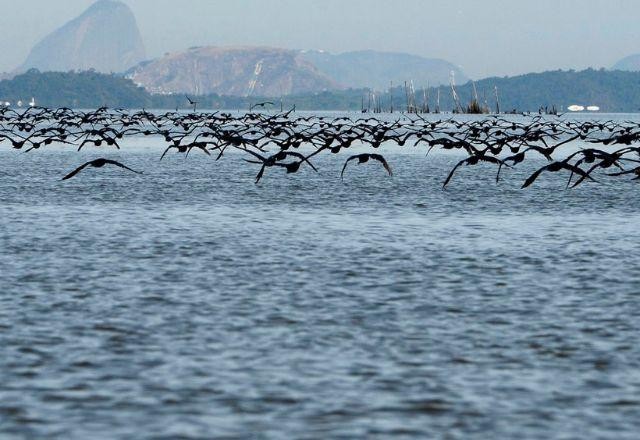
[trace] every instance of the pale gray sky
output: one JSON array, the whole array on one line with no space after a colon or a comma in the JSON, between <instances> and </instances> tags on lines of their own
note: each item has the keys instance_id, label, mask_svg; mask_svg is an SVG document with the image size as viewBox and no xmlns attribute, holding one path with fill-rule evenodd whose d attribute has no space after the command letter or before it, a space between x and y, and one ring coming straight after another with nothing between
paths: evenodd
<instances>
[{"instance_id":1,"label":"pale gray sky","mask_svg":"<svg viewBox=\"0 0 640 440\"><path fill-rule=\"evenodd\" d=\"M493 75L506 75L562 68L609 67L622 57L640 51L640 0L394 0L124 0L136 15L149 57L198 45L264 45L298 49L312 48L338 52L363 49L401 51L431 57L443 58L461 66L468 75L477 78ZM0 71L9 71L20 64L37 41L87 8L94 0L0 0Z\"/></svg>"}]
</instances>

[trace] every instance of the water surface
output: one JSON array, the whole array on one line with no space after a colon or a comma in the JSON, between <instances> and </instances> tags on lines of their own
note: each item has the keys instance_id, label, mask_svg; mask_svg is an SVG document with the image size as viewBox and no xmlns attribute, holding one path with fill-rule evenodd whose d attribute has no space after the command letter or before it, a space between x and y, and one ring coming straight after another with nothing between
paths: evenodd
<instances>
[{"instance_id":1,"label":"water surface","mask_svg":"<svg viewBox=\"0 0 640 440\"><path fill-rule=\"evenodd\" d=\"M260 185L252 184L257 169L231 153L218 163L203 155L170 155L159 163L160 147L149 140L131 138L121 152L93 149L78 153L51 149L27 154L0 149L0 437L5 438L391 438L594 438L635 439L640 431L640 260L640 189L634 181L609 180L564 191L565 175L546 175L527 191L519 189L527 174L545 162L528 162L496 184L494 166L463 167L445 192L440 185L460 156L387 148L385 154L395 171L392 179L375 163L352 167L342 183L339 177L345 155L318 157L319 174L305 168L293 176L269 169ZM67 183L58 179L83 161L101 156L118 159L146 173L140 176L109 168L89 169Z\"/></svg>"}]
</instances>

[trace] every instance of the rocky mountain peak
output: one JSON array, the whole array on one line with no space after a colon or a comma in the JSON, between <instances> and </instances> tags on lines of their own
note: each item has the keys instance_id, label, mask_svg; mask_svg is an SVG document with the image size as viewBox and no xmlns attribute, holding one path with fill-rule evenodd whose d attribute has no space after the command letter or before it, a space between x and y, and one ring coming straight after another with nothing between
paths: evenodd
<instances>
[{"instance_id":1,"label":"rocky mountain peak","mask_svg":"<svg viewBox=\"0 0 640 440\"><path fill-rule=\"evenodd\" d=\"M145 59L145 50L135 17L127 5L117 0L98 0L79 16L65 24L47 36L34 47L23 65L18 68L18 73L33 68L43 71L96 70L100 72L122 72Z\"/></svg>"}]
</instances>

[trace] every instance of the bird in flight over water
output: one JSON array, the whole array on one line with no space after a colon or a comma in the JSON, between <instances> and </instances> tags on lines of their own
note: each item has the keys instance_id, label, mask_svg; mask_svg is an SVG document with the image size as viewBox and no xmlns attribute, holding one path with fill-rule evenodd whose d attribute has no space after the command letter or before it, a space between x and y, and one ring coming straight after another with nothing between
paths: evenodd
<instances>
[{"instance_id":1,"label":"bird in flight over water","mask_svg":"<svg viewBox=\"0 0 640 440\"><path fill-rule=\"evenodd\" d=\"M185 95L189 103L189 104L193 106L193 111L196 112L197 108L198 101L195 101L191 99L188 95Z\"/></svg>"},{"instance_id":2,"label":"bird in flight over water","mask_svg":"<svg viewBox=\"0 0 640 440\"><path fill-rule=\"evenodd\" d=\"M100 168L108 164L117 166L137 174L143 174L142 172L134 170L119 162L112 160L103 158L99 158L88 162L82 165L62 178L62 180L67 180L75 176L88 166L91 166L96 168Z\"/></svg>"}]
</instances>

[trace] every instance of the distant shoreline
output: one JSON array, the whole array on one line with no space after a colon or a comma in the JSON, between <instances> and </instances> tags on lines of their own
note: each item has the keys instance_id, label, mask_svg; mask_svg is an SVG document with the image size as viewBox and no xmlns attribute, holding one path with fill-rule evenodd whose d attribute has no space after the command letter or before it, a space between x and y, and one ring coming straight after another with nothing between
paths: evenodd
<instances>
[{"instance_id":1,"label":"distant shoreline","mask_svg":"<svg viewBox=\"0 0 640 440\"><path fill-rule=\"evenodd\" d=\"M394 112L403 111L432 113L439 108L441 113L472 107L474 101L478 108L491 114L499 107L500 113L543 112L556 111L564 114L570 105L598 106L602 113L640 113L640 72L615 71L587 69L582 71L555 71L500 78L489 78L456 86L458 101L454 101L451 86L442 86L408 91L402 85L388 90L378 91L367 88L325 91L276 97L208 95L190 97L198 102L198 108L218 111L222 109L247 110L254 104L265 101L273 102L265 110L286 111L295 107L299 111L349 111L373 114L378 111L387 112L393 108ZM184 93L153 94L120 75L99 73L94 71L78 72L41 72L33 69L23 74L0 81L0 103L10 102L12 107L21 100L24 108L33 98L37 105L48 107L95 108L101 107L122 108L187 109L191 108Z\"/></svg>"}]
</instances>

